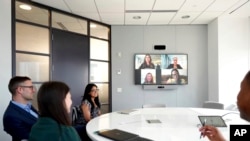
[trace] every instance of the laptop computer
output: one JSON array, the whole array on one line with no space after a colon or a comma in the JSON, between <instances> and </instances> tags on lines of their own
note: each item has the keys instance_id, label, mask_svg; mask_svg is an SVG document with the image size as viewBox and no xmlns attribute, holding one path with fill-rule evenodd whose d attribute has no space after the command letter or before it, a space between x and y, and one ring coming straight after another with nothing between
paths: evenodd
<instances>
[{"instance_id":1,"label":"laptop computer","mask_svg":"<svg viewBox=\"0 0 250 141\"><path fill-rule=\"evenodd\" d=\"M113 129L109 130L102 130L97 132L98 134L98 135L111 139L115 141L152 141L152 140L141 137L139 135L127 132L122 130L116 129Z\"/></svg>"}]
</instances>

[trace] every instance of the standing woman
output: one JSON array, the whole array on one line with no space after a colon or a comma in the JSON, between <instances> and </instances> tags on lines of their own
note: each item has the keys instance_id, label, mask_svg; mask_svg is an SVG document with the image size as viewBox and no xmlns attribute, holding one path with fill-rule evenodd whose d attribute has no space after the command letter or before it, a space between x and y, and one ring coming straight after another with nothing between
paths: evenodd
<instances>
[{"instance_id":1,"label":"standing woman","mask_svg":"<svg viewBox=\"0 0 250 141\"><path fill-rule=\"evenodd\" d=\"M65 83L61 82L53 81L49 81L51 82L47 82L43 83L38 92L37 100L38 102L38 107L40 114L40 116L38 120L33 126L30 134L29 141L81 141L81 140L75 129L71 126L70 113L71 106L72 102L71 98L70 89Z\"/></svg>"},{"instance_id":2,"label":"standing woman","mask_svg":"<svg viewBox=\"0 0 250 141\"><path fill-rule=\"evenodd\" d=\"M92 119L100 115L101 114L100 109L101 106L98 95L99 90L96 84L90 83L85 87L85 91L81 102L81 107L83 115L83 124L85 124L85 125Z\"/></svg>"},{"instance_id":3,"label":"standing woman","mask_svg":"<svg viewBox=\"0 0 250 141\"><path fill-rule=\"evenodd\" d=\"M146 54L144 58L144 61L139 68L140 69L148 69L146 68L151 69L155 69L155 65L152 63L152 59L150 55L148 54Z\"/></svg>"}]
</instances>

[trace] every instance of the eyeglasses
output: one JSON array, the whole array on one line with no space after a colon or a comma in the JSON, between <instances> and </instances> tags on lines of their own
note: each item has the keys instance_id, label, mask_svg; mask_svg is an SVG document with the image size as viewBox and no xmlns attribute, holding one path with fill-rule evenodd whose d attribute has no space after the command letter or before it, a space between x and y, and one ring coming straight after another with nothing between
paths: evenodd
<instances>
[{"instance_id":1,"label":"eyeglasses","mask_svg":"<svg viewBox=\"0 0 250 141\"><path fill-rule=\"evenodd\" d=\"M33 89L36 87L33 86L18 86L21 87Z\"/></svg>"},{"instance_id":2,"label":"eyeglasses","mask_svg":"<svg viewBox=\"0 0 250 141\"><path fill-rule=\"evenodd\" d=\"M99 92L99 89L92 89L91 92Z\"/></svg>"}]
</instances>

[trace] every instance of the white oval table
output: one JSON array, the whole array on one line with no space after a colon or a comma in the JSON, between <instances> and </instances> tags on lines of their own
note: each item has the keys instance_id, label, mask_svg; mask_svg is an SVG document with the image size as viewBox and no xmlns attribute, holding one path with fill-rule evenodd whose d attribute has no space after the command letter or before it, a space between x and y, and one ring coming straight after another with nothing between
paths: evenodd
<instances>
[{"instance_id":1,"label":"white oval table","mask_svg":"<svg viewBox=\"0 0 250 141\"><path fill-rule=\"evenodd\" d=\"M223 117L228 127L218 127L227 140L229 140L229 124L250 124L239 117L239 113L237 111L219 110L215 109L195 108L174 108L168 107L166 108L155 108L133 109L135 111L128 114L121 114L120 111L110 113L102 115L91 120L87 125L87 133L90 138L94 141L111 141L111 140L100 136L95 132L105 129L113 129L117 128L125 131L137 134L142 137L144 137L156 141L204 141L209 139L200 137L199 127L200 123L198 115L224 115ZM147 120L158 120L162 123L148 123Z\"/></svg>"}]
</instances>

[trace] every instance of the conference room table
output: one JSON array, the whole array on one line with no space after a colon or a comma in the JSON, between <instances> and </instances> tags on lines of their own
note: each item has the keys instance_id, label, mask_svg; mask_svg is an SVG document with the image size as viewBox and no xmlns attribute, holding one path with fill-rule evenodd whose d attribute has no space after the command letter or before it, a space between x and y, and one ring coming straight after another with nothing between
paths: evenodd
<instances>
[{"instance_id":1,"label":"conference room table","mask_svg":"<svg viewBox=\"0 0 250 141\"><path fill-rule=\"evenodd\" d=\"M119 129L128 132L132 133L137 134L142 137L150 139L156 141L207 141L207 138L200 138L199 127L202 125L198 117L200 115L217 115L222 116L227 126L228 127L218 127L221 132L226 139L229 140L229 125L234 124L248 124L250 123L242 119L241 119L238 111L222 110L217 109L197 108L187 108L168 107L164 108L153 108L131 109L135 111L128 113L121 113L128 110L117 111L105 114L102 115L91 120L87 125L87 133L90 138L94 141L112 141L109 139L101 136L97 134L97 131L108 129ZM162 123L149 123L148 120L157 120Z\"/></svg>"}]
</instances>

